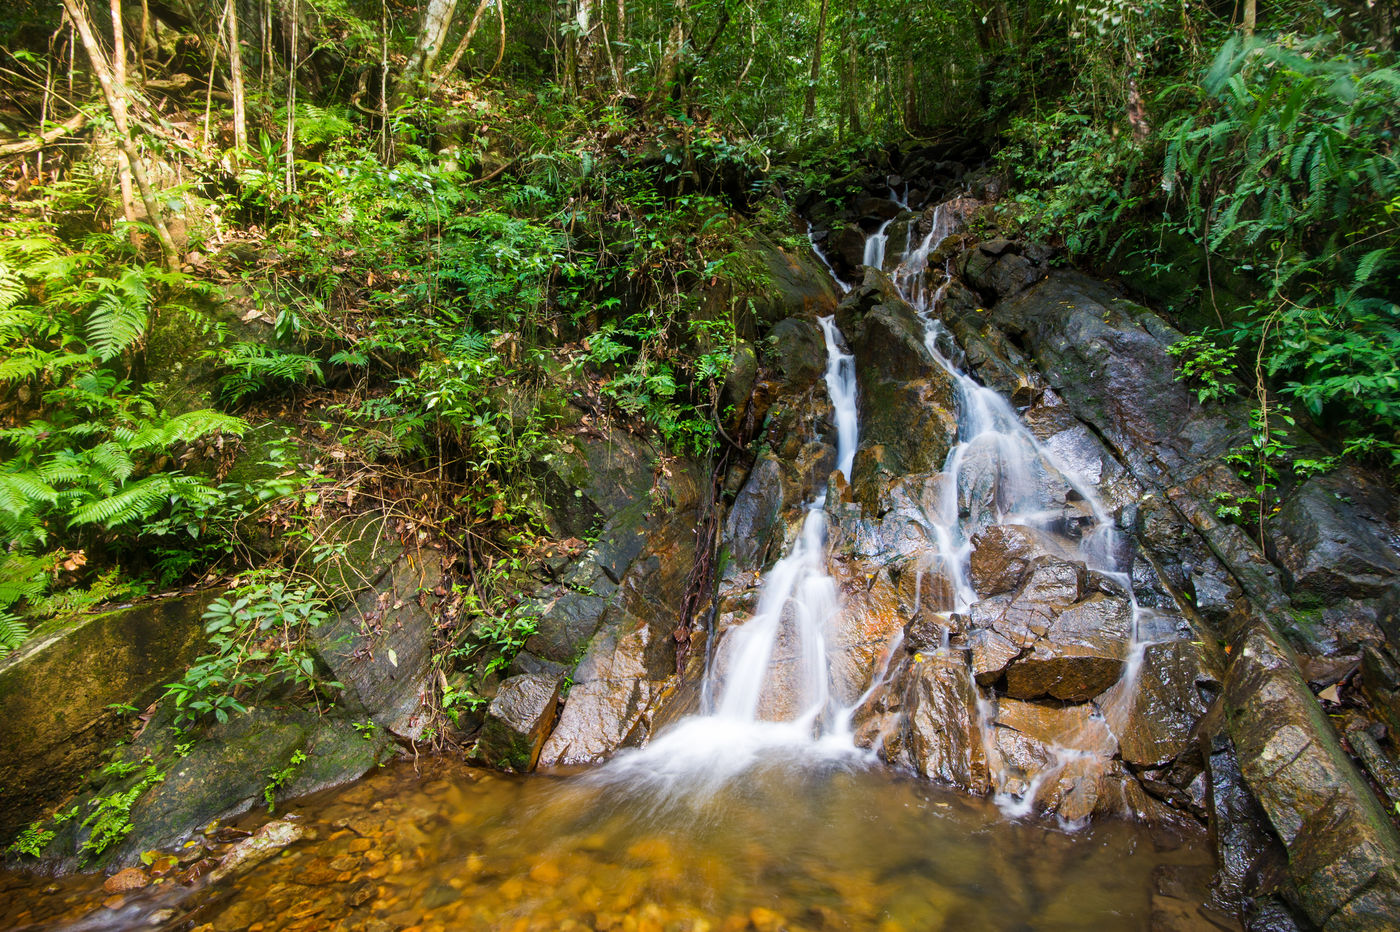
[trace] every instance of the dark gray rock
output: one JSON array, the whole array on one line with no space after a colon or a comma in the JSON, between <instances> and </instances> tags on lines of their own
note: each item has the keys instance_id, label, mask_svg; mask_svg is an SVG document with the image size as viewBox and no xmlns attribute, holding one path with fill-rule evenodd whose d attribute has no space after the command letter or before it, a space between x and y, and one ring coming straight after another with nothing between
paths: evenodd
<instances>
[{"instance_id":1,"label":"dark gray rock","mask_svg":"<svg viewBox=\"0 0 1400 932\"><path fill-rule=\"evenodd\" d=\"M776 324L769 333L769 343L775 364L789 391L799 391L811 385L821 377L825 369L825 355L824 340L819 326L809 320L787 318Z\"/></svg>"},{"instance_id":2,"label":"dark gray rock","mask_svg":"<svg viewBox=\"0 0 1400 932\"><path fill-rule=\"evenodd\" d=\"M499 769L526 772L534 768L545 739L555 723L562 676L543 674L525 674L512 677L502 682L492 702L474 752L475 758Z\"/></svg>"},{"instance_id":3,"label":"dark gray rock","mask_svg":"<svg viewBox=\"0 0 1400 932\"><path fill-rule=\"evenodd\" d=\"M1400 836L1377 800L1340 745L1339 740L1300 674L1292 654L1263 621L1255 621L1240 637L1225 684L1226 727L1236 751L1241 774L1266 815L1270 826L1288 851L1288 868L1295 905L1320 927L1327 930L1360 930L1386 927L1400 912Z\"/></svg>"},{"instance_id":4,"label":"dark gray rock","mask_svg":"<svg viewBox=\"0 0 1400 932\"><path fill-rule=\"evenodd\" d=\"M1369 477L1354 468L1309 479L1283 503L1277 514L1270 519L1268 528L1295 604L1324 602L1346 597L1362 598L1400 591L1400 559L1389 539L1395 530L1383 519L1391 504L1383 489L1371 489Z\"/></svg>"}]
</instances>

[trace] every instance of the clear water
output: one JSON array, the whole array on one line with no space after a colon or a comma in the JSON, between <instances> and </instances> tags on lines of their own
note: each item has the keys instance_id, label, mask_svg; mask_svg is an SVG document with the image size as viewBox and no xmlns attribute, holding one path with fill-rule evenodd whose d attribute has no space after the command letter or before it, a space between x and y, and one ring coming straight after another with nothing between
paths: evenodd
<instances>
[{"instance_id":1,"label":"clear water","mask_svg":"<svg viewBox=\"0 0 1400 932\"><path fill-rule=\"evenodd\" d=\"M836 763L794 763L773 747L724 795L699 794L660 805L648 790L576 778L510 777L439 762L394 765L358 784L305 800L292 811L317 834L239 877L186 887L172 879L102 906L101 877L68 878L43 893L45 882L0 875L0 927L11 929L212 928L217 932L240 929L592 930L712 932L748 930L914 932L938 930L1147 930L1154 904L1196 910L1196 904L1153 894L1165 872L1199 899L1210 871L1196 839L1111 821L1072 835L1038 824L1009 821L993 806L879 770ZM268 818L263 814L243 821L249 829Z\"/></svg>"}]
</instances>

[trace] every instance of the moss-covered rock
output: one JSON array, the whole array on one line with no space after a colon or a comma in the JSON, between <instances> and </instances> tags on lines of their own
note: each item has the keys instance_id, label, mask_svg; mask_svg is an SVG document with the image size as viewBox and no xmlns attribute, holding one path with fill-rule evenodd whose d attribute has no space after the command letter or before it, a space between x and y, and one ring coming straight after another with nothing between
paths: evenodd
<instances>
[{"instance_id":1,"label":"moss-covered rock","mask_svg":"<svg viewBox=\"0 0 1400 932\"><path fill-rule=\"evenodd\" d=\"M72 793L80 781L125 729L125 716L111 706L143 707L154 699L165 684L177 679L204 647L201 613L217 593L204 592L149 602L99 614L70 616L46 624L24 647L0 663L0 748L0 838L5 840Z\"/></svg>"}]
</instances>

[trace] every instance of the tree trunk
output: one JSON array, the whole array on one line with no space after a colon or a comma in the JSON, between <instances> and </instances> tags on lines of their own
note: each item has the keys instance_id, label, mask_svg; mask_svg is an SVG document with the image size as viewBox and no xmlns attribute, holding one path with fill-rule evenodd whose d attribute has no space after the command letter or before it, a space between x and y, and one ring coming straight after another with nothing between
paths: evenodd
<instances>
[{"instance_id":1,"label":"tree trunk","mask_svg":"<svg viewBox=\"0 0 1400 932\"><path fill-rule=\"evenodd\" d=\"M396 95L401 101L404 94L412 90L419 80L432 74L439 56L454 14L457 0L429 0L414 47L405 66Z\"/></svg>"},{"instance_id":2,"label":"tree trunk","mask_svg":"<svg viewBox=\"0 0 1400 932\"><path fill-rule=\"evenodd\" d=\"M178 267L177 251L160 211L130 132L125 103L125 87L117 85L101 48L98 44L86 15L77 5L77 0L60 0L81 39L93 70L101 86L106 103L117 126L119 140L150 220L156 231L166 267L173 269Z\"/></svg>"},{"instance_id":3,"label":"tree trunk","mask_svg":"<svg viewBox=\"0 0 1400 932\"><path fill-rule=\"evenodd\" d=\"M573 80L576 92L581 96L585 96L597 86L599 56L597 47L600 21L596 14L596 0L577 0L575 24L577 31L573 64L574 70Z\"/></svg>"},{"instance_id":4,"label":"tree trunk","mask_svg":"<svg viewBox=\"0 0 1400 932\"><path fill-rule=\"evenodd\" d=\"M292 0L290 13L291 27L289 42L290 51L288 59L286 98L285 150L284 159L284 189L289 196L294 190L295 186L294 155L295 127L296 79L299 63L298 49L300 12L298 0Z\"/></svg>"},{"instance_id":5,"label":"tree trunk","mask_svg":"<svg viewBox=\"0 0 1400 932\"><path fill-rule=\"evenodd\" d=\"M676 78L680 59L686 38L685 28L686 0L677 0L673 9L673 20L658 69L656 83L646 103L649 107L658 105L669 95Z\"/></svg>"},{"instance_id":6,"label":"tree trunk","mask_svg":"<svg viewBox=\"0 0 1400 932\"><path fill-rule=\"evenodd\" d=\"M117 102L122 111L121 120L117 121L119 126L126 122L126 56L121 6L121 0L109 0L113 27L113 81L118 89ZM119 184L124 217L130 225L128 229L128 236L133 246L140 247L140 235L134 224L138 219L135 207L135 196L133 190L132 170L124 150L119 149L117 155Z\"/></svg>"},{"instance_id":7,"label":"tree trunk","mask_svg":"<svg viewBox=\"0 0 1400 932\"><path fill-rule=\"evenodd\" d=\"M478 30L481 21L488 6L492 4L492 0L479 0L478 4L466 31L447 62L438 74L431 79L430 87L435 89L443 83L458 66ZM498 5L502 0L494 0Z\"/></svg>"},{"instance_id":8,"label":"tree trunk","mask_svg":"<svg viewBox=\"0 0 1400 932\"><path fill-rule=\"evenodd\" d=\"M248 144L246 117L246 98L242 62L237 0L227 0L227 8L228 26L226 36L229 63L234 125L235 147L240 154L247 150Z\"/></svg>"},{"instance_id":9,"label":"tree trunk","mask_svg":"<svg viewBox=\"0 0 1400 932\"><path fill-rule=\"evenodd\" d=\"M1244 5L1242 29L1245 37L1251 37L1255 34L1257 10L1256 0L1245 0Z\"/></svg>"},{"instance_id":10,"label":"tree trunk","mask_svg":"<svg viewBox=\"0 0 1400 932\"><path fill-rule=\"evenodd\" d=\"M821 0L817 30L813 51L811 68L804 107L803 122L805 132L810 130L810 125L814 117L817 89L827 22L829 0Z\"/></svg>"}]
</instances>

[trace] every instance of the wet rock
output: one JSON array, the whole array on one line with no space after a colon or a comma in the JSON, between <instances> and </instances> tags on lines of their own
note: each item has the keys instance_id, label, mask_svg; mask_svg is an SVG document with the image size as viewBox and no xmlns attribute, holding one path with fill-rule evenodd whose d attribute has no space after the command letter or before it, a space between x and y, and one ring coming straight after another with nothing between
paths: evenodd
<instances>
[{"instance_id":1,"label":"wet rock","mask_svg":"<svg viewBox=\"0 0 1400 932\"><path fill-rule=\"evenodd\" d=\"M800 391L814 383L823 375L826 364L826 355L824 339L820 327L810 320L787 318L775 325L769 333L769 343L775 363L789 391Z\"/></svg>"},{"instance_id":2,"label":"wet rock","mask_svg":"<svg viewBox=\"0 0 1400 932\"><path fill-rule=\"evenodd\" d=\"M1281 886L1287 883L1287 852L1270 827L1267 819L1240 772L1232 744L1227 736L1211 727L1212 742L1206 762L1210 791L1206 798L1209 805L1209 823L1216 853L1217 873L1213 883L1215 899L1238 914L1249 917L1270 901L1287 915L1287 911L1275 899ZM1275 928L1267 923L1264 928Z\"/></svg>"},{"instance_id":3,"label":"wet rock","mask_svg":"<svg viewBox=\"0 0 1400 932\"><path fill-rule=\"evenodd\" d=\"M218 867L210 875L212 881L216 881L237 871L249 869L265 861L281 850L300 840L315 837L315 833L305 825L287 820L275 820L260 827L254 835L237 843L220 859Z\"/></svg>"},{"instance_id":4,"label":"wet rock","mask_svg":"<svg viewBox=\"0 0 1400 932\"><path fill-rule=\"evenodd\" d=\"M990 776L983 746L977 710L978 696L962 655L945 653L915 658L911 668L907 705L908 750L912 765L924 777L962 788L976 795L985 795L990 788Z\"/></svg>"},{"instance_id":5,"label":"wet rock","mask_svg":"<svg viewBox=\"0 0 1400 932\"><path fill-rule=\"evenodd\" d=\"M1018 294L1044 278L1049 272L1045 254L1005 239L999 238L985 242L963 254L959 261L960 274L965 281L980 292L989 301L995 301Z\"/></svg>"},{"instance_id":6,"label":"wet rock","mask_svg":"<svg viewBox=\"0 0 1400 932\"><path fill-rule=\"evenodd\" d=\"M1020 525L996 525L973 538L973 550L970 557L970 573L974 589L983 597L1002 594L1018 588L1035 558L1044 554L1058 554L1061 548L1046 535L1033 528Z\"/></svg>"},{"instance_id":7,"label":"wet rock","mask_svg":"<svg viewBox=\"0 0 1400 932\"><path fill-rule=\"evenodd\" d=\"M1122 759L1135 767L1151 767L1166 764L1190 747L1195 727L1208 710L1202 694L1219 689L1215 678L1206 671L1200 648L1188 640L1147 645L1144 649L1137 680L1128 700L1131 709L1122 725L1116 728Z\"/></svg>"},{"instance_id":8,"label":"wet rock","mask_svg":"<svg viewBox=\"0 0 1400 932\"><path fill-rule=\"evenodd\" d=\"M546 500L562 534L588 538L611 517L626 507L647 497L652 487L654 453L648 444L625 431L614 429L600 435L580 432L561 440L543 458L549 473L546 489Z\"/></svg>"},{"instance_id":9,"label":"wet rock","mask_svg":"<svg viewBox=\"0 0 1400 932\"><path fill-rule=\"evenodd\" d=\"M1096 812L1112 812L1118 773L1114 771L1112 758L1117 745L1104 719L1089 705L1059 707L1000 698L997 703L993 736L995 759L992 764L1002 784L998 789L1022 797L1033 793L1037 807L1071 821L1083 820Z\"/></svg>"},{"instance_id":10,"label":"wet rock","mask_svg":"<svg viewBox=\"0 0 1400 932\"><path fill-rule=\"evenodd\" d=\"M694 559L696 517L694 510L678 511L647 535L644 553L632 564L573 678L573 684L557 724L540 751L538 766L547 767L600 761L627 742L644 742L659 701L676 678L676 641L673 635L679 621L686 580Z\"/></svg>"},{"instance_id":11,"label":"wet rock","mask_svg":"<svg viewBox=\"0 0 1400 932\"><path fill-rule=\"evenodd\" d=\"M582 647L586 645L598 628L607 605L606 600L590 591L586 592L560 587L551 587L535 598L533 613L539 618L534 634L526 641L525 650L541 660L570 665L575 662Z\"/></svg>"},{"instance_id":12,"label":"wet rock","mask_svg":"<svg viewBox=\"0 0 1400 932\"><path fill-rule=\"evenodd\" d=\"M856 361L862 450L877 451L878 467L894 475L940 471L956 432L956 388L950 376L935 364L923 343L923 328L911 307L889 293L891 287L884 275L871 271L861 289L843 307L838 319L852 346Z\"/></svg>"},{"instance_id":13,"label":"wet rock","mask_svg":"<svg viewBox=\"0 0 1400 932\"><path fill-rule=\"evenodd\" d=\"M991 682L1004 673L1006 693L1014 698L1029 699L1047 696L1070 701L1084 701L1102 693L1119 679L1126 656L1131 623L1131 603L1111 579L1086 570L1082 564L1051 556L1038 556L1032 563L1024 581L1015 593L983 599L974 606L970 621L976 632L992 632L972 635L973 665L980 682ZM996 666L1005 657L1004 667Z\"/></svg>"},{"instance_id":14,"label":"wet rock","mask_svg":"<svg viewBox=\"0 0 1400 932\"><path fill-rule=\"evenodd\" d=\"M1286 500L1267 525L1295 602L1375 596L1400 589L1400 559L1389 539L1395 530L1380 518L1391 508L1382 489L1370 489L1369 478L1358 470L1351 469L1312 478Z\"/></svg>"},{"instance_id":15,"label":"wet rock","mask_svg":"<svg viewBox=\"0 0 1400 932\"><path fill-rule=\"evenodd\" d=\"M863 265L866 241L866 234L861 228L853 224L848 224L837 232L832 241L832 253L831 257L840 270L850 272L860 268Z\"/></svg>"},{"instance_id":16,"label":"wet rock","mask_svg":"<svg viewBox=\"0 0 1400 932\"><path fill-rule=\"evenodd\" d=\"M831 688L834 699L843 705L851 705L870 686L872 678L887 663L896 641L902 634L904 619L900 610L897 589L888 570L882 569L863 586L848 587L842 608L832 620L827 642L831 663Z\"/></svg>"},{"instance_id":17,"label":"wet rock","mask_svg":"<svg viewBox=\"0 0 1400 932\"><path fill-rule=\"evenodd\" d=\"M1139 477L1160 483L1172 476L1184 477L1200 464L1222 454L1241 442L1248 433L1248 413L1238 399L1203 408L1186 385L1175 378L1175 364L1165 349L1177 335L1155 314L1122 299L1107 286L1070 272L1056 272L1034 287L998 303L992 310L992 323L1030 348L1043 375L1079 419L1093 426Z\"/></svg>"},{"instance_id":18,"label":"wet rock","mask_svg":"<svg viewBox=\"0 0 1400 932\"><path fill-rule=\"evenodd\" d=\"M1299 672L1290 652L1263 621L1256 621L1242 632L1225 685L1226 726L1236 750L1240 771L1288 854L1288 869L1298 907L1319 926L1329 930L1380 928L1400 914L1400 836L1345 752Z\"/></svg>"},{"instance_id":19,"label":"wet rock","mask_svg":"<svg viewBox=\"0 0 1400 932\"><path fill-rule=\"evenodd\" d=\"M562 677L539 674L525 674L509 678L501 684L491 704L475 750L475 757L497 768L525 772L534 768L545 739L555 722Z\"/></svg>"},{"instance_id":20,"label":"wet rock","mask_svg":"<svg viewBox=\"0 0 1400 932\"><path fill-rule=\"evenodd\" d=\"M724 409L733 409L737 412L746 404L753 391L758 372L758 357L753 345L746 341L740 341L734 347L731 353L730 369L726 376L721 389L721 403Z\"/></svg>"},{"instance_id":21,"label":"wet rock","mask_svg":"<svg viewBox=\"0 0 1400 932\"><path fill-rule=\"evenodd\" d=\"M805 249L799 253L790 252L761 237L754 236L754 251L763 265L761 270L756 269L752 280L762 283L755 289L741 296L736 304L752 309L760 325L771 325L788 317L814 318L834 313L838 298L834 286L821 264Z\"/></svg>"},{"instance_id":22,"label":"wet rock","mask_svg":"<svg viewBox=\"0 0 1400 932\"><path fill-rule=\"evenodd\" d=\"M764 456L755 463L748 480L740 491L726 517L724 536L733 558L731 565L737 569L756 568L764 565L775 546L781 544L783 522L781 516L785 505L782 467L774 457Z\"/></svg>"},{"instance_id":23,"label":"wet rock","mask_svg":"<svg viewBox=\"0 0 1400 932\"><path fill-rule=\"evenodd\" d=\"M115 894L124 893L143 888L151 882L150 876L143 870L134 867L121 870L106 879L101 887L107 894Z\"/></svg>"},{"instance_id":24,"label":"wet rock","mask_svg":"<svg viewBox=\"0 0 1400 932\"><path fill-rule=\"evenodd\" d=\"M0 744L6 751L0 758L0 842L4 842L70 793L126 729L124 717L110 706L125 703L142 709L206 647L200 615L218 592L203 592L172 599L161 599L110 612L61 618L46 623L19 649L0 662Z\"/></svg>"},{"instance_id":25,"label":"wet rock","mask_svg":"<svg viewBox=\"0 0 1400 932\"><path fill-rule=\"evenodd\" d=\"M429 709L434 677L433 656L437 618L418 594L433 589L443 575L438 551L407 551L395 548L377 548L361 569L372 583L357 595L353 609L342 612L331 623L320 626L313 636L317 656L329 670L331 679L339 681L368 712L377 724L402 737L417 740L432 718Z\"/></svg>"},{"instance_id":26,"label":"wet rock","mask_svg":"<svg viewBox=\"0 0 1400 932\"><path fill-rule=\"evenodd\" d=\"M1372 706L1393 732L1400 735L1400 665L1386 645L1365 645L1361 660L1361 686L1363 693Z\"/></svg>"}]
</instances>

